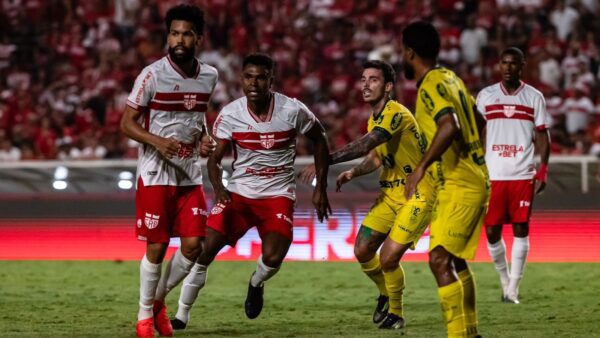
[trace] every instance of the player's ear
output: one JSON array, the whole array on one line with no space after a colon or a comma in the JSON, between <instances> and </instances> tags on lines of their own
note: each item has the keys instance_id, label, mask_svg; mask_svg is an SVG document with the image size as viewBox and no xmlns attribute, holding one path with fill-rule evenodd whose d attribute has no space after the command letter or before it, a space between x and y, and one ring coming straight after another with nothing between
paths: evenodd
<instances>
[{"instance_id":1,"label":"player's ear","mask_svg":"<svg viewBox=\"0 0 600 338\"><path fill-rule=\"evenodd\" d=\"M197 37L196 46L201 46L201 45L203 41L203 35L198 35Z\"/></svg>"},{"instance_id":2,"label":"player's ear","mask_svg":"<svg viewBox=\"0 0 600 338\"><path fill-rule=\"evenodd\" d=\"M385 89L384 87L385 92L391 94L392 90L393 92L394 83L392 82L387 82L385 85Z\"/></svg>"}]
</instances>

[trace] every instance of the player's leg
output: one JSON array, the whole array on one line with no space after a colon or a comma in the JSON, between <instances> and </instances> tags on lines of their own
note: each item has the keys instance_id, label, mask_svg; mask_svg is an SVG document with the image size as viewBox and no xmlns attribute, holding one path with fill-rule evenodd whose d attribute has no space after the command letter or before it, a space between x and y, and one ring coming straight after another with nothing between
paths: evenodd
<instances>
[{"instance_id":1,"label":"player's leg","mask_svg":"<svg viewBox=\"0 0 600 338\"><path fill-rule=\"evenodd\" d=\"M374 230L370 227L363 224L359 229L355 241L354 254L361 267L364 274L374 282L379 291L379 295L373 316L373 323L380 323L386 316L388 312L389 300L381 263L377 251L387 237L387 233L384 233Z\"/></svg>"},{"instance_id":2,"label":"player's leg","mask_svg":"<svg viewBox=\"0 0 600 338\"><path fill-rule=\"evenodd\" d=\"M447 328L448 337L463 337L466 333L463 303L464 293L462 285L457 276L454 267L454 256L441 246L438 246L429 252L429 265L438 286L438 294L440 301L443 315Z\"/></svg>"},{"instance_id":3,"label":"player's leg","mask_svg":"<svg viewBox=\"0 0 600 338\"><path fill-rule=\"evenodd\" d=\"M477 334L478 320L476 302L476 284L474 275L468 266L467 262L463 259L456 257L454 259L454 266L463 288L463 308L465 316L465 324L468 336L472 336Z\"/></svg>"},{"instance_id":4,"label":"player's leg","mask_svg":"<svg viewBox=\"0 0 600 338\"><path fill-rule=\"evenodd\" d=\"M509 208L510 219L513 224L513 231L514 237L512 249L510 275L510 279L507 292L506 301L514 303L519 303L518 298L518 290L519 284L522 278L529 249L529 221L533 200L535 184L533 180L521 180L511 182L511 193L512 197Z\"/></svg>"},{"instance_id":5,"label":"player's leg","mask_svg":"<svg viewBox=\"0 0 600 338\"><path fill-rule=\"evenodd\" d=\"M388 313L385 319L378 328L385 329L401 329L405 325L403 309L403 292L405 288L405 277L403 268L400 262L402 256L410 247L412 243L404 244L400 244L388 237L384 242L381 251L381 263L389 301L389 306Z\"/></svg>"},{"instance_id":6,"label":"player's leg","mask_svg":"<svg viewBox=\"0 0 600 338\"><path fill-rule=\"evenodd\" d=\"M529 228L528 223L514 223L513 228L514 238L512 248L510 278L509 284L507 290L507 301L515 303L518 303L519 285L524 273L529 247Z\"/></svg>"},{"instance_id":7,"label":"player's leg","mask_svg":"<svg viewBox=\"0 0 600 338\"><path fill-rule=\"evenodd\" d=\"M502 225L508 221L508 201L510 197L508 193L508 182L502 181L491 181L491 192L488 211L484 221L486 226L487 246L490 256L499 275L502 289L502 300L506 296L509 280L509 273L506 255L506 247L505 242L502 237Z\"/></svg>"},{"instance_id":8,"label":"player's leg","mask_svg":"<svg viewBox=\"0 0 600 338\"><path fill-rule=\"evenodd\" d=\"M154 337L153 303L161 273L162 262L169 243L156 243L148 241L145 254L141 261L140 268L140 294L139 301L138 320L136 328L137 337Z\"/></svg>"},{"instance_id":9,"label":"player's leg","mask_svg":"<svg viewBox=\"0 0 600 338\"><path fill-rule=\"evenodd\" d=\"M291 235L285 235L275 232L269 232L261 235L262 245L262 254L258 258L255 271L252 274L248 286L247 296L245 302L245 313L249 319L254 319L261 313L263 306L264 283L276 274L280 269L282 263L288 251L292 241Z\"/></svg>"},{"instance_id":10,"label":"player's leg","mask_svg":"<svg viewBox=\"0 0 600 338\"><path fill-rule=\"evenodd\" d=\"M197 237L182 237L180 247L171 258L164 272L161 277L156 293L153 310L154 314L154 320L155 326L161 336L166 336L168 337L173 335L173 328L167 312L167 307L165 301L166 295L188 275L193 265L201 251L203 238Z\"/></svg>"},{"instance_id":11,"label":"player's leg","mask_svg":"<svg viewBox=\"0 0 600 338\"><path fill-rule=\"evenodd\" d=\"M429 224L431 219L431 209L427 202L411 200L402 205L398 205L396 209L396 218L387 238L384 242L381 251L381 263L388 295L389 299L389 309L386 317L379 327L381 329L399 329L403 328L405 324L403 310L403 292L405 288L405 278L403 269L400 261L405 252L410 248L414 249L416 244Z\"/></svg>"},{"instance_id":12,"label":"player's leg","mask_svg":"<svg viewBox=\"0 0 600 338\"><path fill-rule=\"evenodd\" d=\"M229 238L225 235L211 228L207 228L207 236L204 242L203 249L197 261L193 266L188 274L183 281L179 297L177 313L171 323L174 330L184 329L189 321L190 317L190 311L198 296L199 292L205 285L207 277L207 269L222 248L229 243Z\"/></svg>"}]
</instances>

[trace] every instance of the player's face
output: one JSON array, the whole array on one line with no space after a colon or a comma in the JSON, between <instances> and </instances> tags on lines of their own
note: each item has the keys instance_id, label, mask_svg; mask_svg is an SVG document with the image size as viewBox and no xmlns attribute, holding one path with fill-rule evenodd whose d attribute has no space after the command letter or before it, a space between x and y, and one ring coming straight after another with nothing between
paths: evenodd
<instances>
[{"instance_id":1,"label":"player's face","mask_svg":"<svg viewBox=\"0 0 600 338\"><path fill-rule=\"evenodd\" d=\"M272 73L266 68L267 67L249 64L242 70L241 81L243 91L248 100L253 102L262 101L269 98L271 83L272 85Z\"/></svg>"},{"instance_id":2,"label":"player's face","mask_svg":"<svg viewBox=\"0 0 600 338\"><path fill-rule=\"evenodd\" d=\"M197 34L194 30L194 26L191 22L182 20L173 20L168 34L167 41L169 47L168 52L171 58L176 62L180 63L189 61L194 57L196 45L201 41L202 37Z\"/></svg>"},{"instance_id":3,"label":"player's face","mask_svg":"<svg viewBox=\"0 0 600 338\"><path fill-rule=\"evenodd\" d=\"M411 62L414 58L414 51L408 47L404 46L403 51L403 62L402 64L404 76L405 78L410 80L415 79L415 71L414 67Z\"/></svg>"},{"instance_id":4,"label":"player's face","mask_svg":"<svg viewBox=\"0 0 600 338\"><path fill-rule=\"evenodd\" d=\"M504 82L515 82L520 80L522 72L523 64L519 59L519 58L515 56L510 54L506 54L501 57L500 64L500 69L502 76Z\"/></svg>"},{"instance_id":5,"label":"player's face","mask_svg":"<svg viewBox=\"0 0 600 338\"><path fill-rule=\"evenodd\" d=\"M366 103L374 103L378 102L383 99L386 94L386 89L388 89L385 82L384 77L382 70L374 68L368 68L363 71L361 79L361 84L362 94L363 98Z\"/></svg>"}]
</instances>

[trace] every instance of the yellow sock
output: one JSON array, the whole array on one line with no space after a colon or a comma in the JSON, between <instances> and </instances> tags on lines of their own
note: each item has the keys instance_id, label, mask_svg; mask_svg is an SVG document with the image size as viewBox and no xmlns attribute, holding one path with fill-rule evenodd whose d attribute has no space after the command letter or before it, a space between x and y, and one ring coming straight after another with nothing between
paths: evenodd
<instances>
[{"instance_id":1,"label":"yellow sock","mask_svg":"<svg viewBox=\"0 0 600 338\"><path fill-rule=\"evenodd\" d=\"M478 321L476 305L476 285L474 277L472 273L469 268L459 272L458 275L463 287L463 306L465 317L465 323L468 337L474 337L478 335L477 331Z\"/></svg>"},{"instance_id":2,"label":"yellow sock","mask_svg":"<svg viewBox=\"0 0 600 338\"><path fill-rule=\"evenodd\" d=\"M466 331L463 308L463 289L460 281L457 281L448 285L438 288L438 293L442 309L443 316L447 326L448 337L466 337Z\"/></svg>"},{"instance_id":3,"label":"yellow sock","mask_svg":"<svg viewBox=\"0 0 600 338\"><path fill-rule=\"evenodd\" d=\"M384 272L385 286L386 286L389 298L389 308L388 312L398 315L399 317L403 317L403 291L405 287L405 280L403 268L400 264L395 270L388 272Z\"/></svg>"},{"instance_id":4,"label":"yellow sock","mask_svg":"<svg viewBox=\"0 0 600 338\"><path fill-rule=\"evenodd\" d=\"M387 291L381 265L378 253L369 261L364 263L360 263L363 272L375 283L379 290L380 294L387 296Z\"/></svg>"}]
</instances>

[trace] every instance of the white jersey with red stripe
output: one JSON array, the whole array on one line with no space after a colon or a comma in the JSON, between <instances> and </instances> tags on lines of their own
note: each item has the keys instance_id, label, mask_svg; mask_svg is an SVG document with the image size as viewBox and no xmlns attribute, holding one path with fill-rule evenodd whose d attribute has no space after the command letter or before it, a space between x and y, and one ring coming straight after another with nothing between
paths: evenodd
<instances>
[{"instance_id":1,"label":"white jersey with red stripe","mask_svg":"<svg viewBox=\"0 0 600 338\"><path fill-rule=\"evenodd\" d=\"M484 116L487 121L486 140L486 151L485 158L491 180L517 180L532 179L535 174L534 153L535 130L546 130L549 126L549 117L547 113L544 96L537 90L531 86L521 82L521 86L512 94L508 93L501 82L485 88L479 92L476 100L477 108Z\"/></svg>"},{"instance_id":2,"label":"white jersey with red stripe","mask_svg":"<svg viewBox=\"0 0 600 338\"><path fill-rule=\"evenodd\" d=\"M242 196L255 199L282 196L295 200L295 187L294 164L296 153L296 137L298 133L304 134L315 124L317 120L313 113L301 102L297 100L278 93L273 93L269 114L263 123L248 107L246 97L240 98L223 107L213 126L213 133L216 138L232 142L234 150L233 174L229 181L227 189Z\"/></svg>"},{"instance_id":3,"label":"white jersey with red stripe","mask_svg":"<svg viewBox=\"0 0 600 338\"><path fill-rule=\"evenodd\" d=\"M218 74L215 68L199 61L195 75L189 78L168 56L166 56L144 68L136 80L127 103L131 107L142 113L141 123L150 133L167 138L173 137L179 141L181 145L178 155L172 159L168 160L159 153L157 149L149 145L140 146L138 158L137 176L142 178L145 186L162 185L178 186L197 185L202 184L202 175L198 147L201 134L204 129L207 104L218 80Z\"/></svg>"}]
</instances>

